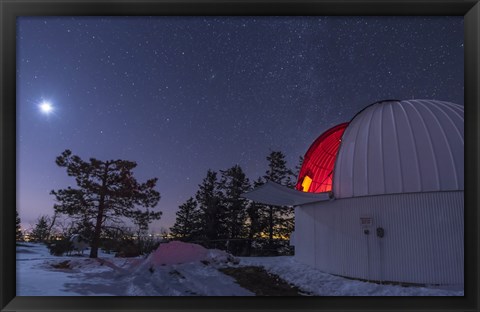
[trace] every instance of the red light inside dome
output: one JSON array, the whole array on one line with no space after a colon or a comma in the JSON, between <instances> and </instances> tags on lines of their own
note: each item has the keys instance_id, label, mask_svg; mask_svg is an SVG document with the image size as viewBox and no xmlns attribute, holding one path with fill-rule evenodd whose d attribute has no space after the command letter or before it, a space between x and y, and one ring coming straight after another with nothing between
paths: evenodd
<instances>
[{"instance_id":1,"label":"red light inside dome","mask_svg":"<svg viewBox=\"0 0 480 312\"><path fill-rule=\"evenodd\" d=\"M327 192L332 190L332 181L335 162L342 136L349 123L343 123L331 128L323 133L320 137L315 140L308 150L304 157L304 161L299 174L296 189L301 191L314 193ZM303 182L308 179L308 183Z\"/></svg>"}]
</instances>

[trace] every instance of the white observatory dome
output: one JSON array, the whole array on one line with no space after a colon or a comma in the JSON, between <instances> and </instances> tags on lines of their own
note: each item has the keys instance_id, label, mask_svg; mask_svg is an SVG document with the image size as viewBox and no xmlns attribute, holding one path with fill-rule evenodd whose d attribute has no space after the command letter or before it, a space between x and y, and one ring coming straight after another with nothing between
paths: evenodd
<instances>
[{"instance_id":1,"label":"white observatory dome","mask_svg":"<svg viewBox=\"0 0 480 312\"><path fill-rule=\"evenodd\" d=\"M460 105L436 100L408 100L402 101L390 100L374 103L358 113L351 121L343 134L335 164L333 180L333 193L336 198L343 198L383 194L459 190L464 190L464 107Z\"/></svg>"}]
</instances>

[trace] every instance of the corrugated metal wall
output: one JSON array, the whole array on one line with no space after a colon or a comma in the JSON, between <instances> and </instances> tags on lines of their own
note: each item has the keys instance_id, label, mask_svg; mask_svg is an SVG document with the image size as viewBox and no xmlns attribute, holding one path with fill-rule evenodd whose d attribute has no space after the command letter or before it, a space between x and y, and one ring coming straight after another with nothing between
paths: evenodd
<instances>
[{"instance_id":1,"label":"corrugated metal wall","mask_svg":"<svg viewBox=\"0 0 480 312\"><path fill-rule=\"evenodd\" d=\"M295 209L295 256L299 258L302 262L310 265L315 266L315 258L314 252L312 252L315 248L315 239L307 239L313 237L314 237L314 220L315 218L313 209L303 209L297 206Z\"/></svg>"},{"instance_id":2,"label":"corrugated metal wall","mask_svg":"<svg viewBox=\"0 0 480 312\"><path fill-rule=\"evenodd\" d=\"M336 274L372 280L435 284L444 284L457 285L464 283L464 191L444 192L398 194L342 199L297 207L295 211L295 249L296 257L301 261L313 265L323 271ZM359 220L363 217L372 220L371 226L362 226ZM384 228L384 238L378 237L376 231L378 227ZM370 234L364 234L367 229Z\"/></svg>"}]
</instances>

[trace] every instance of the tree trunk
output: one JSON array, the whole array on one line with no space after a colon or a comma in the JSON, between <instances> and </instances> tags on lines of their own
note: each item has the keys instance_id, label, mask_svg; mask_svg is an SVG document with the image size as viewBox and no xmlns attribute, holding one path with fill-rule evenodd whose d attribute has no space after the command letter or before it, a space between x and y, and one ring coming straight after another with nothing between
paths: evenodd
<instances>
[{"instance_id":1,"label":"tree trunk","mask_svg":"<svg viewBox=\"0 0 480 312\"><path fill-rule=\"evenodd\" d=\"M101 199L99 205L99 211L97 217L94 235L92 242L90 254L90 258L97 258L98 256L98 246L99 248L102 221L103 217L104 203L103 195L102 194Z\"/></svg>"},{"instance_id":2,"label":"tree trunk","mask_svg":"<svg viewBox=\"0 0 480 312\"><path fill-rule=\"evenodd\" d=\"M271 244L273 240L273 229L274 225L273 218L273 207L270 207L269 212L269 239Z\"/></svg>"},{"instance_id":3,"label":"tree trunk","mask_svg":"<svg viewBox=\"0 0 480 312\"><path fill-rule=\"evenodd\" d=\"M57 216L57 212L55 212L53 217L52 220L52 221L48 229L48 233L50 234L48 234L49 238L50 238L52 231L52 229L55 223Z\"/></svg>"},{"instance_id":4,"label":"tree trunk","mask_svg":"<svg viewBox=\"0 0 480 312\"><path fill-rule=\"evenodd\" d=\"M251 256L252 244L254 234L253 223L253 221L250 225L249 230L247 242L246 251L246 256Z\"/></svg>"},{"instance_id":5,"label":"tree trunk","mask_svg":"<svg viewBox=\"0 0 480 312\"><path fill-rule=\"evenodd\" d=\"M95 230L91 246L90 258L98 258L98 249L100 241L100 236L102 228L102 222L105 206L106 185L106 181L108 176L108 167L109 165L108 162L105 165L105 170L104 175L102 180L102 184L99 202L99 208L96 221Z\"/></svg>"}]
</instances>

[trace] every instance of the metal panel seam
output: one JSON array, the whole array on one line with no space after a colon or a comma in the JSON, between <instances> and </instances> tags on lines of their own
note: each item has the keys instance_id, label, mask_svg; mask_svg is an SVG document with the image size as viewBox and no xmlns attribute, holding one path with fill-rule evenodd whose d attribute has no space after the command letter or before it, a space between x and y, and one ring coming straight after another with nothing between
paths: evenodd
<instances>
[{"instance_id":1,"label":"metal panel seam","mask_svg":"<svg viewBox=\"0 0 480 312\"><path fill-rule=\"evenodd\" d=\"M434 172L436 179L437 185L437 189L441 189L440 186L440 182L438 168L438 164L435 153L434 152L433 146L432 139L429 132L427 127L425 121L420 113L415 106L410 102L414 102L412 101L406 101L415 111L420 119L425 130L430 148L431 153L433 158ZM419 101L414 101L416 102L423 106L423 104L418 102Z\"/></svg>"},{"instance_id":2,"label":"metal panel seam","mask_svg":"<svg viewBox=\"0 0 480 312\"><path fill-rule=\"evenodd\" d=\"M369 152L368 154L369 149L369 145L371 128L372 121L374 113L373 111L370 115L370 119L368 120L367 133L366 137L367 137L365 152L365 158L366 178L367 182L366 186L367 190L366 193L369 194L370 186L369 188L370 184L369 182L368 184L369 178L368 170L369 172L368 160Z\"/></svg>"},{"instance_id":3,"label":"metal panel seam","mask_svg":"<svg viewBox=\"0 0 480 312\"><path fill-rule=\"evenodd\" d=\"M358 136L360 131L364 116L364 114L362 114L362 119L358 121L357 125L356 123L357 128L356 130L355 137L354 146L351 158L352 166L351 171L352 169L351 177L352 175L352 180L351 178L352 184L352 196L356 195L355 194L355 175L354 177L355 169L355 155L357 150L358 144L357 145L358 140Z\"/></svg>"},{"instance_id":4,"label":"metal panel seam","mask_svg":"<svg viewBox=\"0 0 480 312\"><path fill-rule=\"evenodd\" d=\"M442 126L440 122L435 114L428 106L424 104L425 109L427 109L431 114L436 122L445 141L449 154L453 169L455 173L454 176L456 188L457 190L459 187L458 178L458 174L456 166L455 161L450 143L450 142L447 137L445 131Z\"/></svg>"},{"instance_id":5,"label":"metal panel seam","mask_svg":"<svg viewBox=\"0 0 480 312\"><path fill-rule=\"evenodd\" d=\"M457 133L460 140L461 140L462 144L464 144L464 138L460 132L457 126L450 115L449 115L444 111L439 109L440 112L450 121ZM461 116L454 110L448 105L443 102L438 101L440 102L437 103L441 105L452 112L456 115L462 120L464 120L464 117ZM451 104L455 104L453 103L448 103Z\"/></svg>"},{"instance_id":6,"label":"metal panel seam","mask_svg":"<svg viewBox=\"0 0 480 312\"><path fill-rule=\"evenodd\" d=\"M420 187L420 191L423 191L423 186L420 173L420 167L418 153L416 144L416 140L415 140L412 127L410 121L409 117L405 109L402 105L398 106L400 107L404 114L407 123L411 141L412 142L415 159L416 168L415 172L417 173L418 181Z\"/></svg>"},{"instance_id":7,"label":"metal panel seam","mask_svg":"<svg viewBox=\"0 0 480 312\"><path fill-rule=\"evenodd\" d=\"M381 155L380 159L381 163L379 166L381 168L383 177L383 193L387 192L386 191L385 180L386 182L385 173L385 167L384 155L383 140L384 136L383 129L383 119L384 105L379 106L381 107L380 116L381 116L380 121L380 138L379 142L380 154Z\"/></svg>"},{"instance_id":8,"label":"metal panel seam","mask_svg":"<svg viewBox=\"0 0 480 312\"><path fill-rule=\"evenodd\" d=\"M404 185L402 169L402 163L401 159L399 141L398 136L398 132L397 128L394 114L393 110L393 106L394 105L390 104L390 109L393 127L394 129L395 136L394 136L397 149L398 162L398 166L397 167L399 171L400 179L400 189L403 194L404 191Z\"/></svg>"}]
</instances>

